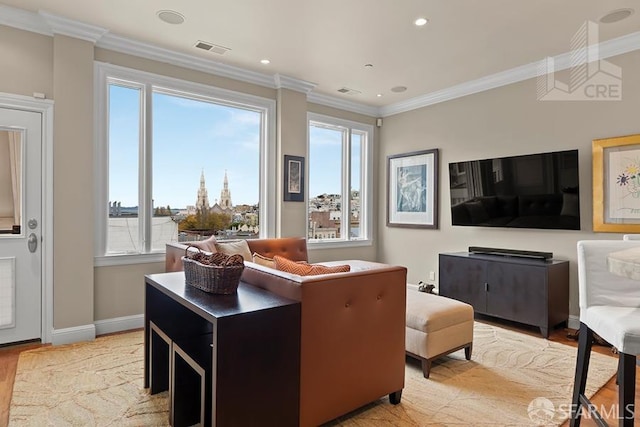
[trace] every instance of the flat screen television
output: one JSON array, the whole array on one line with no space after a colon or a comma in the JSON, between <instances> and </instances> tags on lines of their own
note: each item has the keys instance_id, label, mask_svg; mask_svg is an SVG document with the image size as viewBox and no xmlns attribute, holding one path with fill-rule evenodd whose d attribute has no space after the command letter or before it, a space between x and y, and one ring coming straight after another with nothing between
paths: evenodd
<instances>
[{"instance_id":1,"label":"flat screen television","mask_svg":"<svg viewBox=\"0 0 640 427\"><path fill-rule=\"evenodd\" d=\"M578 150L563 151L449 163L449 174L452 224L458 226L475 226L580 230Z\"/></svg>"}]
</instances>

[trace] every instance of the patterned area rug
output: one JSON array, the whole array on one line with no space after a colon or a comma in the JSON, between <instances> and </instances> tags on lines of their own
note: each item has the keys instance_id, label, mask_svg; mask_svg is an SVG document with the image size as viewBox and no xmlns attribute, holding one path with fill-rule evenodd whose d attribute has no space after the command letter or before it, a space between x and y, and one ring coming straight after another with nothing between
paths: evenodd
<instances>
[{"instance_id":1,"label":"patterned area rug","mask_svg":"<svg viewBox=\"0 0 640 427\"><path fill-rule=\"evenodd\" d=\"M575 366L576 349L532 336L476 322L472 360L466 361L462 350L433 363L430 380L424 379L418 362L408 358L402 404L391 406L385 397L329 424L345 426L511 426L559 425L567 418ZM151 396L143 388L143 334L140 331L98 338L94 342L44 348L23 352L20 356L10 411L10 426L168 426L167 393ZM592 395L615 374L618 359L593 353L587 395Z\"/></svg>"}]
</instances>

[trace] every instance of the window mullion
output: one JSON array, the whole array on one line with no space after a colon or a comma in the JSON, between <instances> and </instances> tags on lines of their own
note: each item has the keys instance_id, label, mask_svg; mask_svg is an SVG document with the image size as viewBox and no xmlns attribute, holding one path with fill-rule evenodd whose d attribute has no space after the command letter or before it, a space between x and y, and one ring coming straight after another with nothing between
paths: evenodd
<instances>
[{"instance_id":1,"label":"window mullion","mask_svg":"<svg viewBox=\"0 0 640 427\"><path fill-rule=\"evenodd\" d=\"M138 214L140 223L139 234L140 247L142 253L149 253L151 250L151 240L152 218L153 211L152 202L152 140L153 133L152 130L152 108L153 88L151 84L146 84L144 88L144 95L141 122L141 136L139 177L139 210Z\"/></svg>"},{"instance_id":2,"label":"window mullion","mask_svg":"<svg viewBox=\"0 0 640 427\"><path fill-rule=\"evenodd\" d=\"M368 178L369 172L369 143L370 133L366 131L362 136L360 148L360 181L359 204L360 209L359 214L359 238L367 239L371 238L369 231L369 223L371 216L371 208L369 208L370 185L370 181ZM363 213L365 212L369 213L366 215Z\"/></svg>"},{"instance_id":3,"label":"window mullion","mask_svg":"<svg viewBox=\"0 0 640 427\"><path fill-rule=\"evenodd\" d=\"M350 240L350 220L349 216L350 210L350 197L351 175L351 130L348 128L343 130L343 155L342 174L343 178L341 211L341 235L342 240Z\"/></svg>"}]
</instances>

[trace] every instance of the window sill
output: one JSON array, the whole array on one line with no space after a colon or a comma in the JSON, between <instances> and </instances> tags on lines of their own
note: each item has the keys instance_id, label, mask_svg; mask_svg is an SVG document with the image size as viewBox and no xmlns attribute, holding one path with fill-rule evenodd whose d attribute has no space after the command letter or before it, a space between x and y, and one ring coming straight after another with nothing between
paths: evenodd
<instances>
[{"instance_id":1,"label":"window sill","mask_svg":"<svg viewBox=\"0 0 640 427\"><path fill-rule=\"evenodd\" d=\"M367 247L373 245L373 241L369 239L367 240L353 240L349 241L333 240L313 240L315 241L307 240L307 249L311 251L313 250L332 249L340 248L361 247Z\"/></svg>"},{"instance_id":2,"label":"window sill","mask_svg":"<svg viewBox=\"0 0 640 427\"><path fill-rule=\"evenodd\" d=\"M139 254L116 255L98 256L94 257L94 267L117 266L122 265L143 264L165 262L165 252L157 252L159 253Z\"/></svg>"}]
</instances>

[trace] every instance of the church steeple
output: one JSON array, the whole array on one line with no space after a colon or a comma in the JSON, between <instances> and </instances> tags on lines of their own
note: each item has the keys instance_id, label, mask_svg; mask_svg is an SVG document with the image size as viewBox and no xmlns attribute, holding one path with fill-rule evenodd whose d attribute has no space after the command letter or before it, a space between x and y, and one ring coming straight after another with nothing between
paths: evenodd
<instances>
[{"instance_id":1,"label":"church steeple","mask_svg":"<svg viewBox=\"0 0 640 427\"><path fill-rule=\"evenodd\" d=\"M219 204L222 209L230 209L232 208L232 204L230 192L228 186L228 181L227 172L225 169L225 172L223 184L223 188L221 191L220 202Z\"/></svg>"},{"instance_id":2,"label":"church steeple","mask_svg":"<svg viewBox=\"0 0 640 427\"><path fill-rule=\"evenodd\" d=\"M202 169L200 180L200 186L197 194L196 209L202 210L209 209L208 193L206 188L204 175L204 171Z\"/></svg>"}]
</instances>

